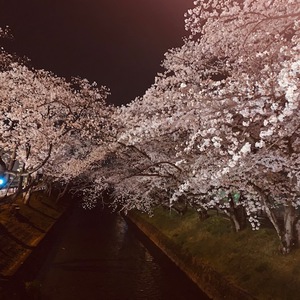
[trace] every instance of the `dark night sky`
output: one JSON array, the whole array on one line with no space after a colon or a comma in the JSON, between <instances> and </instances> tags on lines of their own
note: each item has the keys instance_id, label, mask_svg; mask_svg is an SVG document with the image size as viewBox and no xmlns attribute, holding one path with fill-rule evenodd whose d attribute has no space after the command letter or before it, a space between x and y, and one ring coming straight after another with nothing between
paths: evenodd
<instances>
[{"instance_id":1,"label":"dark night sky","mask_svg":"<svg viewBox=\"0 0 300 300\"><path fill-rule=\"evenodd\" d=\"M16 40L6 45L6 49L15 51L20 55L25 55L30 58L33 66L51 71L60 76L80 76L96 82L100 85L105 85L111 89L112 94L109 101L116 104L127 103L137 96L141 96L152 83L157 72L161 71L160 64L163 59L163 55L168 49L182 44L182 38L185 34L183 13L193 6L193 0L0 0L0 26L9 25Z\"/></svg>"}]
</instances>

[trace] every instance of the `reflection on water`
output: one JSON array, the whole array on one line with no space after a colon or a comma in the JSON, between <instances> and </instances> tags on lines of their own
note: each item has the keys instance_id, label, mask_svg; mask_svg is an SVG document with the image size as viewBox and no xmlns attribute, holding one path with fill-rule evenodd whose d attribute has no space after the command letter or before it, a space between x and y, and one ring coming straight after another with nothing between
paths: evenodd
<instances>
[{"instance_id":1,"label":"reflection on water","mask_svg":"<svg viewBox=\"0 0 300 300\"><path fill-rule=\"evenodd\" d=\"M106 300L137 299L153 300L184 299L208 299L172 265L158 254L150 253L144 245L137 239L136 235L120 215L107 213L97 209L87 212L77 206L63 225L57 237L52 243L45 261L36 278L41 284L41 299L50 300L79 300L83 299L94 300L102 299Z\"/></svg>"}]
</instances>

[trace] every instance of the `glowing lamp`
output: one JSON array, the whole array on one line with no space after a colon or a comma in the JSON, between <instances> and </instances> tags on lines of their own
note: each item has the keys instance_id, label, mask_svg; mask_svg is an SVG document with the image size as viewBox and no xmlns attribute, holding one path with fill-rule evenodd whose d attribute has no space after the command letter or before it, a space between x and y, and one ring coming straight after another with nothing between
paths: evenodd
<instances>
[{"instance_id":1,"label":"glowing lamp","mask_svg":"<svg viewBox=\"0 0 300 300\"><path fill-rule=\"evenodd\" d=\"M0 188L4 187L6 183L6 179L4 177L0 177Z\"/></svg>"}]
</instances>

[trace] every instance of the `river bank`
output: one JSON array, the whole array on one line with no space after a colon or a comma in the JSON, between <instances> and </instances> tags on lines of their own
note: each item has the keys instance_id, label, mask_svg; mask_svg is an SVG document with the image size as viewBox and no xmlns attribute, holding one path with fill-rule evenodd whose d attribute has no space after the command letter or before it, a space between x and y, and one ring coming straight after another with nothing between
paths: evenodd
<instances>
[{"instance_id":1,"label":"river bank","mask_svg":"<svg viewBox=\"0 0 300 300\"><path fill-rule=\"evenodd\" d=\"M278 250L278 241L274 232L271 228L263 228L258 231L247 230L233 234L230 222L223 218L214 215L204 221L200 220L195 212L189 211L181 216L173 212L161 208L154 211L154 217L138 212L131 212L125 217L128 223L136 227L173 261L193 281L212 299L229 299L290 300L299 299L300 285L300 251L297 250L286 256L281 255ZM44 194L38 193L33 196L29 207L24 205L19 201L12 207L0 206L0 217L1 224L0 241L0 278L2 282L7 281L20 269L33 258L40 255L29 255L39 249L45 238L51 236L52 228L56 230L57 226L52 226L60 220L69 219L61 217L70 203L70 199L57 205L53 200L45 198ZM99 233L104 230L103 234L105 238L112 236L116 237L107 253L111 253L118 249L124 249L117 244L126 241L127 235L125 226L119 217L115 219L101 213L98 225L98 212L77 210L68 234L65 234L67 241L72 237L71 243L77 243L78 233L82 231L82 238L85 242L79 242L78 247L68 247L68 249L81 249L83 254L88 249L95 249L90 235L92 227L94 236L99 238ZM111 235L107 232L109 226L101 224L100 219L108 221L117 232ZM30 263L30 269L39 269L45 259L44 255L40 263ZM29 280L26 289L39 290L34 286L36 282ZM0 299L28 299L26 298L6 298L2 296L4 291L0 284ZM65 246L57 246L59 253L67 254ZM64 221L60 228L55 236L61 236L62 230L66 226ZM103 243L101 241L99 248L93 256L101 252ZM120 223L123 230L124 236L120 237ZM91 243L90 247L85 247L87 238ZM53 244L52 240L46 245L46 249ZM95 271L91 264L87 270ZM74 230L75 225L79 227Z\"/></svg>"},{"instance_id":2,"label":"river bank","mask_svg":"<svg viewBox=\"0 0 300 300\"><path fill-rule=\"evenodd\" d=\"M18 199L12 204L4 204L0 206L0 293L0 298L5 300L5 291L6 283L10 281L27 260L30 255L37 247L60 218L70 204L70 201L66 199L62 199L59 203L55 203L55 200L50 197L45 196L42 192L37 192L32 194L29 205L24 205L20 199Z\"/></svg>"},{"instance_id":3,"label":"river bank","mask_svg":"<svg viewBox=\"0 0 300 300\"><path fill-rule=\"evenodd\" d=\"M230 221L217 216L213 216L204 221L199 220L197 214L191 211L182 216L170 211L159 208L154 211L154 216L150 217L146 214L138 212L129 212L127 219L136 226L160 248L181 269L212 299L233 299L288 300L299 299L300 285L299 271L300 267L300 251L295 251L289 255L284 256L279 253L276 235L271 228L265 228L254 232L249 229L239 233L232 232Z\"/></svg>"},{"instance_id":4,"label":"river bank","mask_svg":"<svg viewBox=\"0 0 300 300\"><path fill-rule=\"evenodd\" d=\"M127 299L168 300L192 300L207 299L195 285L149 241L138 231L130 227L120 215L98 207L92 210L83 210L79 201L74 201L73 204L55 224L12 278L6 285L6 294L0 294L0 300L31 300L35 299L64 300L104 299L111 300Z\"/></svg>"}]
</instances>

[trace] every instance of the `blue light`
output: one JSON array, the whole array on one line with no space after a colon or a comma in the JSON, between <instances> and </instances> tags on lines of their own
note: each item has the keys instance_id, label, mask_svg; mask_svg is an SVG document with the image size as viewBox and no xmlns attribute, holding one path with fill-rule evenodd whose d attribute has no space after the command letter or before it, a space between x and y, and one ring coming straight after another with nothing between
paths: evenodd
<instances>
[{"instance_id":1,"label":"blue light","mask_svg":"<svg viewBox=\"0 0 300 300\"><path fill-rule=\"evenodd\" d=\"M1 176L0 179L0 189L4 187L5 186L7 182L6 178Z\"/></svg>"}]
</instances>

